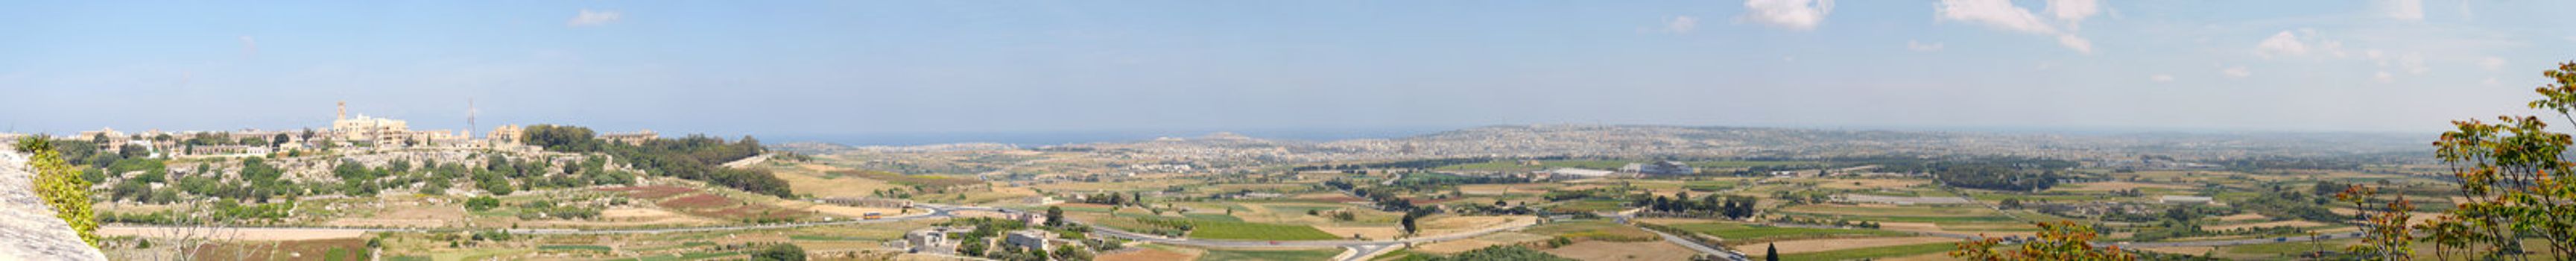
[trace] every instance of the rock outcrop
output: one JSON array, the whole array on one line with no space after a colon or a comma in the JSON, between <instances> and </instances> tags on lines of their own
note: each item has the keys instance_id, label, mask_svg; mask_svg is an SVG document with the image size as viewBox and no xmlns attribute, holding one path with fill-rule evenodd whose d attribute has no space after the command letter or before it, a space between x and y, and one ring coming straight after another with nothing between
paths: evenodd
<instances>
[{"instance_id":1,"label":"rock outcrop","mask_svg":"<svg viewBox=\"0 0 2576 261\"><path fill-rule=\"evenodd\" d=\"M13 260L107 260L101 251L86 244L68 224L55 216L55 210L34 192L33 183L35 173L28 163L28 155L14 151L13 141L0 140L0 259Z\"/></svg>"}]
</instances>

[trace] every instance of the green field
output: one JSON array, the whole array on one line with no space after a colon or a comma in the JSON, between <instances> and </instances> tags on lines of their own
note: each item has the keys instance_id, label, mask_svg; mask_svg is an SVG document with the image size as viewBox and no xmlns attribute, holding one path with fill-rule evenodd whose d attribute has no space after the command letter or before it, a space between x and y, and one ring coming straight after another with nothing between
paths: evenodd
<instances>
[{"instance_id":1,"label":"green field","mask_svg":"<svg viewBox=\"0 0 2576 261\"><path fill-rule=\"evenodd\" d=\"M1684 230L1718 237L1731 241L1767 241L1797 239L1837 237L1856 237L1901 236L1912 235L1911 233L1881 230L1855 229L1832 229L1746 225L1733 223L1711 222L1673 225L1672 227Z\"/></svg>"},{"instance_id":2,"label":"green field","mask_svg":"<svg viewBox=\"0 0 2576 261\"><path fill-rule=\"evenodd\" d=\"M1192 238L1207 239L1273 240L1326 240L1341 239L1341 237L1326 233L1311 226L1218 221L1200 220L1192 220L1191 223L1195 228L1187 235Z\"/></svg>"},{"instance_id":3,"label":"green field","mask_svg":"<svg viewBox=\"0 0 2576 261\"><path fill-rule=\"evenodd\" d=\"M1260 260L1293 261L1328 260L1341 253L1341 249L1291 250L1240 250L1210 249L1196 260Z\"/></svg>"},{"instance_id":4,"label":"green field","mask_svg":"<svg viewBox=\"0 0 2576 261\"><path fill-rule=\"evenodd\" d=\"M1625 210L1626 208L1622 206L1625 202L1614 200L1581 200L1577 201L1562 202L1557 204L1545 206L1544 208L1554 211L1565 212L1591 212Z\"/></svg>"},{"instance_id":5,"label":"green field","mask_svg":"<svg viewBox=\"0 0 2576 261\"><path fill-rule=\"evenodd\" d=\"M1632 242L1658 240L1658 236L1642 229L1601 220L1582 220L1550 223L1534 226L1523 230L1524 233L1553 236L1563 236L1573 238L1584 238L1597 240L1621 242Z\"/></svg>"},{"instance_id":6,"label":"green field","mask_svg":"<svg viewBox=\"0 0 2576 261\"><path fill-rule=\"evenodd\" d=\"M955 178L942 176L924 175L907 175L889 172L870 170L844 170L826 173L830 176L846 176L863 178L910 186L941 187L980 184L984 181L967 178Z\"/></svg>"},{"instance_id":7,"label":"green field","mask_svg":"<svg viewBox=\"0 0 2576 261\"><path fill-rule=\"evenodd\" d=\"M680 254L676 256L666 255L649 256L629 259L619 259L622 260L649 261L669 261L692 260L710 259L720 257L725 257L739 255L743 255L745 252L691 252L693 253Z\"/></svg>"},{"instance_id":8,"label":"green field","mask_svg":"<svg viewBox=\"0 0 2576 261\"><path fill-rule=\"evenodd\" d=\"M1554 168L1616 169L1631 163L1642 163L1650 161L1638 160L1555 160L1553 161L1540 161L1537 166L1523 165L1513 161L1498 161L1479 163L1444 166L1434 169L1443 170L1532 170ZM1753 167L1760 166L1805 165L1817 164L1816 162L1796 161L1692 161L1685 164L1700 168L1716 168L1720 169Z\"/></svg>"},{"instance_id":9,"label":"green field","mask_svg":"<svg viewBox=\"0 0 2576 261\"><path fill-rule=\"evenodd\" d=\"M1826 261L1841 260L1875 259L1880 258L1909 256L1945 252L1955 249L1955 243L1927 243L1921 244L1840 250L1810 253L1782 254L1781 260L1797 260L1801 261L1810 260Z\"/></svg>"},{"instance_id":10,"label":"green field","mask_svg":"<svg viewBox=\"0 0 2576 261\"><path fill-rule=\"evenodd\" d=\"M606 246L590 245L545 245L538 248L540 250L582 250L604 252L611 251L611 248Z\"/></svg>"},{"instance_id":11,"label":"green field","mask_svg":"<svg viewBox=\"0 0 2576 261\"><path fill-rule=\"evenodd\" d=\"M1191 214L1184 214L1185 217L1190 219L1199 220L1233 222L1242 222L1243 220L1237 217L1223 214L1201 214L1193 213Z\"/></svg>"}]
</instances>

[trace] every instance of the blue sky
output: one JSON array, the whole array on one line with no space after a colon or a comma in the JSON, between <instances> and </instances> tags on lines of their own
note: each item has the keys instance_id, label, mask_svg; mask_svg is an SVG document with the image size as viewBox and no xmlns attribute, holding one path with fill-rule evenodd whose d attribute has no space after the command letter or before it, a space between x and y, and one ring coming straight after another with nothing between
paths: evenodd
<instances>
[{"instance_id":1,"label":"blue sky","mask_svg":"<svg viewBox=\"0 0 2576 261\"><path fill-rule=\"evenodd\" d=\"M69 132L100 128L186 130L303 128L327 125L333 101L349 101L352 112L407 119L417 128L462 128L468 99L478 102L481 124L568 123L606 128L763 135L830 135L892 133L1276 129L1379 129L1546 123L1608 123L1810 127L2019 128L2263 131L2439 131L2451 120L2516 113L2551 65L2576 58L2576 31L2558 10L2576 10L2567 1L1752 1L1546 1L1484 2L1366 1L706 1L682 2L532 1L93 2L32 1L0 3L0 90L17 97L0 105L0 118L19 132Z\"/></svg>"}]
</instances>

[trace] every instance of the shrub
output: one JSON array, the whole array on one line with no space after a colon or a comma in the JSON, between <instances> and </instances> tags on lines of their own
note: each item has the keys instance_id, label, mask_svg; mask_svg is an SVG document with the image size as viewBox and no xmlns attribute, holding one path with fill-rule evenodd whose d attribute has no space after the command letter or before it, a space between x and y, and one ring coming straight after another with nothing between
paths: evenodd
<instances>
[{"instance_id":1,"label":"shrub","mask_svg":"<svg viewBox=\"0 0 2576 261\"><path fill-rule=\"evenodd\" d=\"M805 251L800 247L793 244L780 243L772 246L760 251L751 258L751 260L761 260L765 261L769 260L784 261L801 261L806 260Z\"/></svg>"},{"instance_id":2,"label":"shrub","mask_svg":"<svg viewBox=\"0 0 2576 261\"><path fill-rule=\"evenodd\" d=\"M57 217L65 221L86 243L95 248L98 243L98 237L94 232L99 225L97 218L92 209L89 194L90 182L81 178L62 157L46 137L29 136L20 139L15 149L30 155L28 164L36 174L34 178L34 190L46 203L54 208Z\"/></svg>"}]
</instances>

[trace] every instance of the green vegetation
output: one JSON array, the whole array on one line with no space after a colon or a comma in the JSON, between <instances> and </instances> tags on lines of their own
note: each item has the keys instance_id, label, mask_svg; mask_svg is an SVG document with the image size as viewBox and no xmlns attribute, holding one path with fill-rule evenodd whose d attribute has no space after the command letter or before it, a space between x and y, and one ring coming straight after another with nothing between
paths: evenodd
<instances>
[{"instance_id":1,"label":"green vegetation","mask_svg":"<svg viewBox=\"0 0 2576 261\"><path fill-rule=\"evenodd\" d=\"M1884 171L1921 172L1933 173L1937 181L1954 187L2011 191L2044 191L2058 183L2064 178L2054 170L2075 166L2074 162L2056 160L2026 159L1991 159L1966 162L1939 162L1916 165L1901 165L1885 167Z\"/></svg>"},{"instance_id":2,"label":"green vegetation","mask_svg":"<svg viewBox=\"0 0 2576 261\"><path fill-rule=\"evenodd\" d=\"M2453 176L2459 179L2456 190L2466 201L2443 213L2444 217L2410 225L2414 204L2397 192L2393 199L2381 196L2379 187L2352 185L2336 196L2346 204L2360 210L2367 228L2364 243L2345 249L2366 260L2415 255L2412 244L2418 242L2433 243L2435 254L2463 253L2490 259L2522 260L2536 254L2563 261L2576 252L2576 241L2567 238L2576 234L2576 205L2566 201L2576 198L2576 186L2566 183L2568 173L2576 172L2576 162L2570 162L2567 150L2576 140L2567 133L2551 132L2542 116L2500 116L2495 124L2473 119L2451 122L2456 129L2440 135L2435 155ZM2562 62L2556 69L2542 72L2550 84L2534 90L2544 98L2526 103L2529 108L2552 111L2563 119L2576 120L2576 62ZM2527 251L2525 238L2545 238L2546 251Z\"/></svg>"},{"instance_id":3,"label":"green vegetation","mask_svg":"<svg viewBox=\"0 0 2576 261\"><path fill-rule=\"evenodd\" d=\"M1326 240L1341 239L1341 237L1324 232L1311 226L1222 221L1198 220L1192 220L1188 222L1194 227L1189 234L1190 238L1212 239L1273 240Z\"/></svg>"},{"instance_id":4,"label":"green vegetation","mask_svg":"<svg viewBox=\"0 0 2576 261\"><path fill-rule=\"evenodd\" d=\"M549 125L533 125L525 128L522 138L529 144L542 147L550 151L567 152L601 152L618 158L633 168L660 175L703 181L740 190L781 197L793 197L786 182L764 169L744 169L722 168L721 164L758 155L766 151L757 139L747 136L730 144L721 139L698 135L691 135L683 138L646 140L636 144L609 142L596 138L592 130L584 127Z\"/></svg>"},{"instance_id":5,"label":"green vegetation","mask_svg":"<svg viewBox=\"0 0 2576 261\"><path fill-rule=\"evenodd\" d=\"M806 260L806 255L804 250L797 245L781 243L773 245L753 254L750 260L757 261L802 261Z\"/></svg>"},{"instance_id":6,"label":"green vegetation","mask_svg":"<svg viewBox=\"0 0 2576 261\"><path fill-rule=\"evenodd\" d=\"M1927 243L1919 244L1839 250L1808 253L1786 254L1781 255L1779 260L1793 260L1797 261L1816 260L1823 261L1846 260L1861 260L1919 255L1945 252L1954 248L1953 243Z\"/></svg>"},{"instance_id":7,"label":"green vegetation","mask_svg":"<svg viewBox=\"0 0 2576 261\"><path fill-rule=\"evenodd\" d=\"M1396 259L1403 261L1574 261L1574 259L1565 258L1517 245L1497 245L1468 251L1449 256L1408 255L1401 259Z\"/></svg>"},{"instance_id":8,"label":"green vegetation","mask_svg":"<svg viewBox=\"0 0 2576 261\"><path fill-rule=\"evenodd\" d=\"M1673 227L1692 232L1714 236L1737 242L1773 241L1817 238L1852 237L1905 236L1911 233L1881 230L1783 227L1761 225L1745 225L1733 223L1712 222L1710 223L1696 223L1672 225Z\"/></svg>"},{"instance_id":9,"label":"green vegetation","mask_svg":"<svg viewBox=\"0 0 2576 261\"><path fill-rule=\"evenodd\" d=\"M1533 226L1523 230L1524 233L1559 236L1573 238L1620 242L1638 242L1659 240L1657 236L1646 230L1601 220L1581 220L1573 221L1557 222Z\"/></svg>"},{"instance_id":10,"label":"green vegetation","mask_svg":"<svg viewBox=\"0 0 2576 261\"><path fill-rule=\"evenodd\" d=\"M28 164L34 172L33 189L40 198L56 212L56 217L65 221L84 242L92 247L97 247L100 239L95 233L100 221L92 208L89 190L91 182L79 177L79 173L71 169L71 165L62 159L61 154L46 137L32 136L19 139L14 150L28 154Z\"/></svg>"},{"instance_id":11,"label":"green vegetation","mask_svg":"<svg viewBox=\"0 0 2576 261\"><path fill-rule=\"evenodd\" d=\"M576 250L591 251L606 252L611 251L612 248L606 246L590 245L546 245L538 247L539 250Z\"/></svg>"},{"instance_id":12,"label":"green vegetation","mask_svg":"<svg viewBox=\"0 0 2576 261\"><path fill-rule=\"evenodd\" d=\"M498 199L488 196L478 196L464 201L464 207L469 210L476 211L485 211L498 207L502 204Z\"/></svg>"},{"instance_id":13,"label":"green vegetation","mask_svg":"<svg viewBox=\"0 0 2576 261\"><path fill-rule=\"evenodd\" d=\"M1259 260L1286 261L1327 260L1343 252L1339 249L1291 250L1244 250L1222 249L1210 249L1197 260Z\"/></svg>"},{"instance_id":14,"label":"green vegetation","mask_svg":"<svg viewBox=\"0 0 2576 261\"><path fill-rule=\"evenodd\" d=\"M890 172L871 170L843 170L828 172L828 175L856 177L915 187L917 189L941 188L945 187L982 184L981 180L925 175L907 175Z\"/></svg>"}]
</instances>

